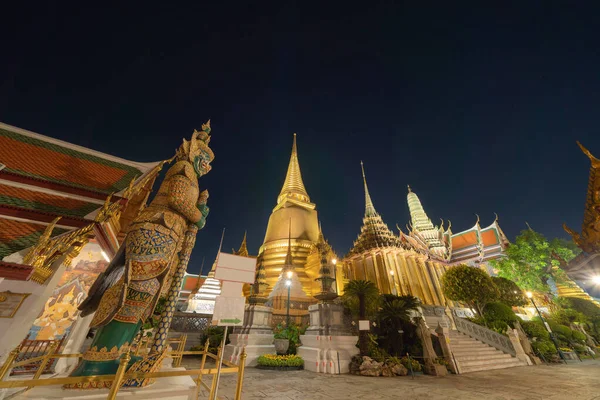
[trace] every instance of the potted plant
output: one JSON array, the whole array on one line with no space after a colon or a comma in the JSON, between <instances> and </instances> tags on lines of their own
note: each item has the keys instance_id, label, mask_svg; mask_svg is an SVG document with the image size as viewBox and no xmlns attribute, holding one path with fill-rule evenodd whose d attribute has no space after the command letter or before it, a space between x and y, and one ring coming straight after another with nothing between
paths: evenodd
<instances>
[{"instance_id":1,"label":"potted plant","mask_svg":"<svg viewBox=\"0 0 600 400\"><path fill-rule=\"evenodd\" d=\"M276 331L274 335L274 343L275 349L278 355L283 355L287 354L289 347L290 342L288 336L287 330L281 329L283 330Z\"/></svg>"}]
</instances>

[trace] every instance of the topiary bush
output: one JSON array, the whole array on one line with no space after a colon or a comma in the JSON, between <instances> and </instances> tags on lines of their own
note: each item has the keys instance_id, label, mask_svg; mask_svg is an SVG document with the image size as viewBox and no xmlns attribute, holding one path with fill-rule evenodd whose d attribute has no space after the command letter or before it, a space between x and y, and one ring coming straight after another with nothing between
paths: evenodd
<instances>
[{"instance_id":1,"label":"topiary bush","mask_svg":"<svg viewBox=\"0 0 600 400\"><path fill-rule=\"evenodd\" d=\"M537 340L532 342L531 344L536 354L541 354L544 358L548 359L552 359L556 353L556 349L553 343L548 339L543 340Z\"/></svg>"},{"instance_id":2,"label":"topiary bush","mask_svg":"<svg viewBox=\"0 0 600 400\"><path fill-rule=\"evenodd\" d=\"M581 332L576 330L572 330L572 336L574 340L584 343L586 342L587 338L585 334Z\"/></svg>"},{"instance_id":3,"label":"topiary bush","mask_svg":"<svg viewBox=\"0 0 600 400\"><path fill-rule=\"evenodd\" d=\"M549 339L549 333L545 327L541 322L535 321L525 321L520 324L528 337L533 339L536 338L541 340L545 340Z\"/></svg>"},{"instance_id":4,"label":"topiary bush","mask_svg":"<svg viewBox=\"0 0 600 400\"><path fill-rule=\"evenodd\" d=\"M510 306L500 302L492 302L485 305L483 310L484 318L488 321L501 321L507 324L511 324L518 320L518 318Z\"/></svg>"}]
</instances>

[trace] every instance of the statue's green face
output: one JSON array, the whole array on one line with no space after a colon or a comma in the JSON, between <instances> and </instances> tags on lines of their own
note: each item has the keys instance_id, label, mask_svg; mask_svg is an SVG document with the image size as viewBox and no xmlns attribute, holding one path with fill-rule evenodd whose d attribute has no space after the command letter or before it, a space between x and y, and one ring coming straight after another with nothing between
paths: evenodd
<instances>
[{"instance_id":1,"label":"statue's green face","mask_svg":"<svg viewBox=\"0 0 600 400\"><path fill-rule=\"evenodd\" d=\"M205 151L201 151L200 155L196 156L194 160L194 167L196 174L200 177L208 173L211 169L210 162L211 162L210 155Z\"/></svg>"}]
</instances>

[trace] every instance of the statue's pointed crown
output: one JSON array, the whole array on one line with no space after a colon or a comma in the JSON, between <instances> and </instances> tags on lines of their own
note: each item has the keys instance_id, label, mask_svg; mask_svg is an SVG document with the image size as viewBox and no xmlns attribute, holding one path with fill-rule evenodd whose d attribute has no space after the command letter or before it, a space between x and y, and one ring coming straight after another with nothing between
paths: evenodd
<instances>
[{"instance_id":1,"label":"statue's pointed crown","mask_svg":"<svg viewBox=\"0 0 600 400\"><path fill-rule=\"evenodd\" d=\"M210 124L210 119L204 124L202 124L202 131L194 130L194 131L190 140L183 139L183 142L177 151L176 156L178 162L183 160L193 162L196 157L203 151L208 152L211 162L214 158L214 154L209 146L211 129Z\"/></svg>"}]
</instances>

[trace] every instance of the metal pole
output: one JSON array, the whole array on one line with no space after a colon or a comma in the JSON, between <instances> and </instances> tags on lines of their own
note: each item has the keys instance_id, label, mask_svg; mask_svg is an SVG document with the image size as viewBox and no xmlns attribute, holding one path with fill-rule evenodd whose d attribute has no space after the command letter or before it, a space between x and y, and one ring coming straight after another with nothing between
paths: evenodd
<instances>
[{"instance_id":1,"label":"metal pole","mask_svg":"<svg viewBox=\"0 0 600 400\"><path fill-rule=\"evenodd\" d=\"M114 400L116 397L121 385L123 381L123 377L125 374L129 362L131 358L128 351L123 353L120 359L120 363L111 386L110 391L107 398L109 400Z\"/></svg>"},{"instance_id":2,"label":"metal pole","mask_svg":"<svg viewBox=\"0 0 600 400\"><path fill-rule=\"evenodd\" d=\"M287 306L287 311L286 326L289 327L290 325L290 297L291 283L288 287Z\"/></svg>"},{"instance_id":3,"label":"metal pole","mask_svg":"<svg viewBox=\"0 0 600 400\"><path fill-rule=\"evenodd\" d=\"M0 381L3 381L5 377L9 372L12 368L12 365L19 354L21 349L21 344L18 345L18 346L9 353L9 355L0 369Z\"/></svg>"},{"instance_id":4,"label":"metal pole","mask_svg":"<svg viewBox=\"0 0 600 400\"><path fill-rule=\"evenodd\" d=\"M551 331L547 325L547 323L543 317L534 300L532 296L530 299L536 310L544 326L549 333L550 337L554 344L560 357L564 362L567 365L567 361L564 356L561 350L560 349L553 332Z\"/></svg>"},{"instance_id":5,"label":"metal pole","mask_svg":"<svg viewBox=\"0 0 600 400\"><path fill-rule=\"evenodd\" d=\"M217 372L216 385L213 399L217 399L218 388L220 379L221 369L222 364L223 360L224 349L226 341L228 330L228 326L225 326L224 336L222 342L219 357L217 369Z\"/></svg>"},{"instance_id":6,"label":"metal pole","mask_svg":"<svg viewBox=\"0 0 600 400\"><path fill-rule=\"evenodd\" d=\"M245 367L245 364L247 355L244 348L243 348L242 352L238 366L238 376L235 395L235 400L241 400L242 387L243 383Z\"/></svg>"}]
</instances>

